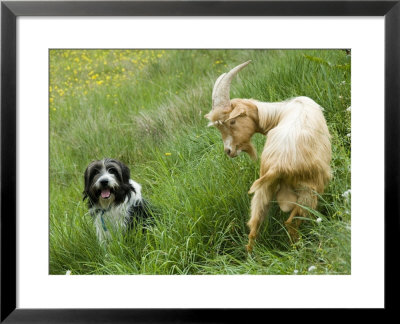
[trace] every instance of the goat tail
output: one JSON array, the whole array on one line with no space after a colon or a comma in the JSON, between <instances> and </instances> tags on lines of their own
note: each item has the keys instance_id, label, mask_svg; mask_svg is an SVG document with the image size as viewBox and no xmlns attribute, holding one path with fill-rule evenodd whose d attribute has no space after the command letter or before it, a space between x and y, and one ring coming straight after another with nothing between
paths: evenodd
<instances>
[{"instance_id":1,"label":"goat tail","mask_svg":"<svg viewBox=\"0 0 400 324\"><path fill-rule=\"evenodd\" d=\"M251 194L258 190L268 182L270 183L273 182L276 177L276 173L272 170L270 170L254 182L251 187L248 193Z\"/></svg>"}]
</instances>

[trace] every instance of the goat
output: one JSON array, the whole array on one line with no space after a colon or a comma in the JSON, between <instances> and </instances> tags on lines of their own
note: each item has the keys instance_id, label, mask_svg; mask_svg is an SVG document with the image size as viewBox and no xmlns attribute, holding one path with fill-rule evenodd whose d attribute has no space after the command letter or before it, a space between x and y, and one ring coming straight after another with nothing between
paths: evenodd
<instances>
[{"instance_id":1,"label":"goat","mask_svg":"<svg viewBox=\"0 0 400 324\"><path fill-rule=\"evenodd\" d=\"M292 241L298 240L298 228L301 222L301 217L308 217L308 208L315 209L317 205L317 194L321 194L331 177L330 163L331 159L331 151L330 134L320 106L309 97L297 97L281 102L263 102L252 99L230 99L230 85L233 77L252 61L248 61L221 75L215 82L212 94L212 110L204 116L210 121L208 126L214 126L221 132L225 152L229 157L233 158L243 151L249 154L253 159L257 159L257 153L250 140L254 133L267 134L267 139L261 155L260 177L251 186L249 193L254 193L251 203L251 217L247 224L250 231L248 238L247 251L251 252L260 227L268 210L271 200L275 197L282 211L291 213L285 224Z\"/></svg>"}]
</instances>

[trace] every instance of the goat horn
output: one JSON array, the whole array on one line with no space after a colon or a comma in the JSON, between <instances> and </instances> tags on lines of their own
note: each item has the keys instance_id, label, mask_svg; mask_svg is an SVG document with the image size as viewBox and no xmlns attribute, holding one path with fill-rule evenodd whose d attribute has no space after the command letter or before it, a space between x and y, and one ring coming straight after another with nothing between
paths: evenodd
<instances>
[{"instance_id":1,"label":"goat horn","mask_svg":"<svg viewBox=\"0 0 400 324\"><path fill-rule=\"evenodd\" d=\"M237 73L251 62L251 60L246 62L239 65L232 69L227 73L222 74L215 82L212 94L212 109L215 109L217 107L222 108L230 106L230 85L233 78Z\"/></svg>"}]
</instances>

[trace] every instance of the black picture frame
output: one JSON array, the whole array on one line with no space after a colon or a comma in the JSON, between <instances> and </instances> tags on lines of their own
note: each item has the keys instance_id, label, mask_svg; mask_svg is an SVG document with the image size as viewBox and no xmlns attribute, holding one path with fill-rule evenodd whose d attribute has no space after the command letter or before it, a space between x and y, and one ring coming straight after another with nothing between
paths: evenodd
<instances>
[{"instance_id":1,"label":"black picture frame","mask_svg":"<svg viewBox=\"0 0 400 324\"><path fill-rule=\"evenodd\" d=\"M1 323L87 323L170 322L235 322L243 315L254 320L259 316L265 316L265 310L230 310L224 309L204 310L182 309L16 309L17 296L16 291L16 212L17 208L16 193L16 165L17 161L16 152L17 135L16 114L16 44L17 40L16 19L20 16L384 16L385 22L385 174L385 310L393 309L395 292L397 279L392 261L398 254L396 240L399 236L399 178L399 159L400 151L399 138L400 68L399 64L400 52L400 1L317 1L146 1L55 1L2 1L1 6L1 270Z\"/></svg>"}]
</instances>

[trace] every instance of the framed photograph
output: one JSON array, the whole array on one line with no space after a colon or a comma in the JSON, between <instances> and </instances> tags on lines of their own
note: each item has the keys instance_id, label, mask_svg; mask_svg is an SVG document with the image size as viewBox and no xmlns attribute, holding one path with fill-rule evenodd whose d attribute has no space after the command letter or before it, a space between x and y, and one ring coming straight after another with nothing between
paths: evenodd
<instances>
[{"instance_id":1,"label":"framed photograph","mask_svg":"<svg viewBox=\"0 0 400 324\"><path fill-rule=\"evenodd\" d=\"M7 323L32 322L172 322L231 322L241 313L267 311L271 309L360 308L390 309L393 272L389 256L396 253L392 239L398 234L398 186L399 24L400 4L396 1L180 1L68 2L4 1L1 6L1 88L1 321Z\"/></svg>"}]
</instances>

